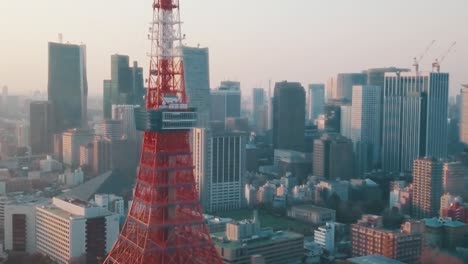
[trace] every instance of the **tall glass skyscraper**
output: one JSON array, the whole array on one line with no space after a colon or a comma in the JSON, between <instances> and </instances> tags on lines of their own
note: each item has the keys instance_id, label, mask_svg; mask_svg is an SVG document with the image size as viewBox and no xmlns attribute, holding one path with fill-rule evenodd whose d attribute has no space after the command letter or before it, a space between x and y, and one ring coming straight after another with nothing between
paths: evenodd
<instances>
[{"instance_id":1,"label":"tall glass skyscraper","mask_svg":"<svg viewBox=\"0 0 468 264\"><path fill-rule=\"evenodd\" d=\"M468 145L468 85L463 85L462 89L460 91L461 98L460 111L460 140L463 144Z\"/></svg>"},{"instance_id":2,"label":"tall glass skyscraper","mask_svg":"<svg viewBox=\"0 0 468 264\"><path fill-rule=\"evenodd\" d=\"M367 83L367 75L363 73L341 73L337 75L336 86L336 98L334 99L345 99L351 101L352 99L352 87L355 85L366 85Z\"/></svg>"},{"instance_id":3,"label":"tall glass skyscraper","mask_svg":"<svg viewBox=\"0 0 468 264\"><path fill-rule=\"evenodd\" d=\"M253 91L253 121L256 133L262 134L267 130L268 120L268 109L266 101L266 94L264 89L262 88L254 88Z\"/></svg>"},{"instance_id":4,"label":"tall glass skyscraper","mask_svg":"<svg viewBox=\"0 0 468 264\"><path fill-rule=\"evenodd\" d=\"M55 125L56 132L60 132L72 128L82 127L86 125L87 115L87 100L88 90L86 66L86 47L82 45L55 43L50 42L48 48L49 53L48 92L48 100L53 103L54 107L56 120Z\"/></svg>"},{"instance_id":5,"label":"tall glass skyscraper","mask_svg":"<svg viewBox=\"0 0 468 264\"><path fill-rule=\"evenodd\" d=\"M449 73L428 72L426 73L405 72L401 73L386 73L385 77L383 105L383 129L382 162L384 171L398 173L412 170L413 161L420 157L446 158L447 154L448 111Z\"/></svg>"},{"instance_id":6,"label":"tall glass skyscraper","mask_svg":"<svg viewBox=\"0 0 468 264\"><path fill-rule=\"evenodd\" d=\"M210 119L210 93L209 58L209 48L188 47L184 46L181 49L184 64L185 80L185 84L189 106L197 109L198 121L198 127L208 127Z\"/></svg>"},{"instance_id":7,"label":"tall glass skyscraper","mask_svg":"<svg viewBox=\"0 0 468 264\"><path fill-rule=\"evenodd\" d=\"M220 121L225 122L226 118L232 117L237 118L241 117L241 97L240 82L232 81L222 81L218 89L211 92L211 121Z\"/></svg>"},{"instance_id":8,"label":"tall glass skyscraper","mask_svg":"<svg viewBox=\"0 0 468 264\"><path fill-rule=\"evenodd\" d=\"M318 118L318 116L324 112L325 98L325 85L323 84L310 84L308 88L309 88L308 98L307 102L308 112L307 110L308 118L309 120L313 121Z\"/></svg>"}]
</instances>

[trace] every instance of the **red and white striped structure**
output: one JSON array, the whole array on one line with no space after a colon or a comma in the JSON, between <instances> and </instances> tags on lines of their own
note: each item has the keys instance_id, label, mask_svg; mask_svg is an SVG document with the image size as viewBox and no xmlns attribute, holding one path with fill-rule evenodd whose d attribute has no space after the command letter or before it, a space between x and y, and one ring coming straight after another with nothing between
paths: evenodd
<instances>
[{"instance_id":1,"label":"red and white striped structure","mask_svg":"<svg viewBox=\"0 0 468 264\"><path fill-rule=\"evenodd\" d=\"M221 258L212 243L209 232L203 217L193 173L192 155L189 140L189 132L196 120L196 115L193 109L188 108L184 80L184 69L182 60L177 50L182 41L180 24L179 0L155 0L153 5L154 15L150 28L152 45L150 56L151 57L148 89L146 97L146 110L136 113L137 128L144 131L143 144L138 175L134 191L134 196L127 220L116 243L104 262L110 264L197 263L201 264L222 263Z\"/></svg>"}]
</instances>

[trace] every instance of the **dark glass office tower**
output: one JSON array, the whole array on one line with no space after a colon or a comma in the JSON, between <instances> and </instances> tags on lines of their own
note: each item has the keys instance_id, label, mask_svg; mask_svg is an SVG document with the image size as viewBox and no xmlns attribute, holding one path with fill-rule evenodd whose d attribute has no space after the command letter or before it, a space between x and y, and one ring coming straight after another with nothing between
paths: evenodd
<instances>
[{"instance_id":1,"label":"dark glass office tower","mask_svg":"<svg viewBox=\"0 0 468 264\"><path fill-rule=\"evenodd\" d=\"M82 45L55 43L49 42L49 62L48 85L48 100L53 103L55 111L55 131L60 132L71 128L82 127L86 125L87 101L88 89L86 67L86 47Z\"/></svg>"},{"instance_id":2,"label":"dark glass office tower","mask_svg":"<svg viewBox=\"0 0 468 264\"><path fill-rule=\"evenodd\" d=\"M273 143L274 149L281 149L288 150L303 151L304 147L305 115L305 91L301 84L296 82L288 82L285 81L276 83L274 91L273 108Z\"/></svg>"},{"instance_id":3,"label":"dark glass office tower","mask_svg":"<svg viewBox=\"0 0 468 264\"><path fill-rule=\"evenodd\" d=\"M111 118L111 111L112 105L143 105L144 89L143 69L139 67L137 62L133 62L133 66L129 67L129 56L123 55L111 55L111 80L104 80L103 85L103 104L104 118L109 119Z\"/></svg>"},{"instance_id":4,"label":"dark glass office tower","mask_svg":"<svg viewBox=\"0 0 468 264\"><path fill-rule=\"evenodd\" d=\"M52 140L55 129L55 121L56 123L54 107L52 103L47 101L37 101L35 102L31 102L30 107L30 143L31 149L33 154L40 154L51 153L53 148Z\"/></svg>"}]
</instances>

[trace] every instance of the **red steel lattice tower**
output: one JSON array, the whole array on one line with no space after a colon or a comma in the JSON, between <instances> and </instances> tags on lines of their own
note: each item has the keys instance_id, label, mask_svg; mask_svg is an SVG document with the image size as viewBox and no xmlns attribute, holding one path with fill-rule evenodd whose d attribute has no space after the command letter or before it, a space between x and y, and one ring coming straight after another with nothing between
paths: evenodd
<instances>
[{"instance_id":1,"label":"red steel lattice tower","mask_svg":"<svg viewBox=\"0 0 468 264\"><path fill-rule=\"evenodd\" d=\"M178 48L182 44L179 7L179 0L155 0L153 4L153 21L150 27L150 35L152 43L150 55L151 59L145 110L139 110L134 113L138 129L144 131L144 137L133 201L123 228L116 242L104 263L109 264L197 263L202 264L223 263L211 240L208 228L205 223L200 204L193 172L193 163L189 140L189 132L196 122L196 110L188 108L185 87L183 62Z\"/></svg>"}]
</instances>

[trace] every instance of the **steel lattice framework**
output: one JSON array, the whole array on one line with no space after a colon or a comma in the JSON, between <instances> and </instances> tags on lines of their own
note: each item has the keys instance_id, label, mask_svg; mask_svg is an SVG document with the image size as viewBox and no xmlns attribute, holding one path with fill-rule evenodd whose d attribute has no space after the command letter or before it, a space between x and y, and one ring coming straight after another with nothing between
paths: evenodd
<instances>
[{"instance_id":1,"label":"steel lattice framework","mask_svg":"<svg viewBox=\"0 0 468 264\"><path fill-rule=\"evenodd\" d=\"M182 44L179 5L179 0L155 0L153 6L153 21L150 28L150 35L152 43L150 69L146 99L146 113L139 119L144 129L144 137L138 175L134 191L134 197L126 221L118 239L104 262L110 264L193 263L222 263L220 256L213 245L202 213L194 177L192 155L190 148L189 137L190 126L193 122L194 110L188 108L184 82L184 67L178 48Z\"/></svg>"}]
</instances>

